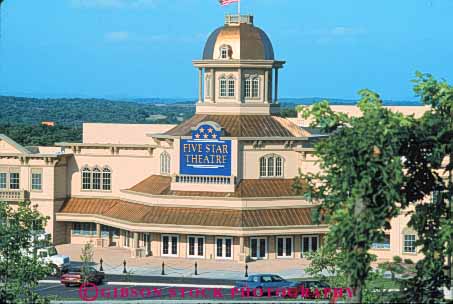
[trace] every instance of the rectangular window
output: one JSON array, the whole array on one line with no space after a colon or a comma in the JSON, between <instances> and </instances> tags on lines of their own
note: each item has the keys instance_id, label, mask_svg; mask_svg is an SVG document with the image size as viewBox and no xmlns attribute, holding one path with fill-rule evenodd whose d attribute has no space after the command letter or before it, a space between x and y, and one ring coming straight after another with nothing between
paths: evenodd
<instances>
[{"instance_id":1,"label":"rectangular window","mask_svg":"<svg viewBox=\"0 0 453 304\"><path fill-rule=\"evenodd\" d=\"M73 229L72 233L75 235L89 236L93 236L96 235L96 224L94 223L73 223Z\"/></svg>"},{"instance_id":2,"label":"rectangular window","mask_svg":"<svg viewBox=\"0 0 453 304\"><path fill-rule=\"evenodd\" d=\"M1 172L0 175L0 189L6 189L7 187L7 173Z\"/></svg>"},{"instance_id":3,"label":"rectangular window","mask_svg":"<svg viewBox=\"0 0 453 304\"><path fill-rule=\"evenodd\" d=\"M253 259L261 259L266 258L267 254L267 238L254 237L250 239L251 257Z\"/></svg>"},{"instance_id":4,"label":"rectangular window","mask_svg":"<svg viewBox=\"0 0 453 304\"><path fill-rule=\"evenodd\" d=\"M235 80L233 79L229 79L228 82L228 97L234 97L235 95Z\"/></svg>"},{"instance_id":5,"label":"rectangular window","mask_svg":"<svg viewBox=\"0 0 453 304\"><path fill-rule=\"evenodd\" d=\"M390 235L386 234L384 237L384 242L380 243L373 243L372 245L372 249L390 249Z\"/></svg>"},{"instance_id":6,"label":"rectangular window","mask_svg":"<svg viewBox=\"0 0 453 304\"><path fill-rule=\"evenodd\" d=\"M244 91L245 95L246 98L250 98L251 96L251 81L250 79L246 79L245 82L244 88L245 92Z\"/></svg>"},{"instance_id":7,"label":"rectangular window","mask_svg":"<svg viewBox=\"0 0 453 304\"><path fill-rule=\"evenodd\" d=\"M42 189L42 172L38 171L32 171L31 184L31 189L34 191L41 191Z\"/></svg>"},{"instance_id":8,"label":"rectangular window","mask_svg":"<svg viewBox=\"0 0 453 304\"><path fill-rule=\"evenodd\" d=\"M275 161L276 161L275 171L275 176L280 177L284 176L283 175L282 164L282 159L281 157L277 157Z\"/></svg>"},{"instance_id":9,"label":"rectangular window","mask_svg":"<svg viewBox=\"0 0 453 304\"><path fill-rule=\"evenodd\" d=\"M414 253L416 252L416 248L415 244L416 240L416 236L414 235L404 235L404 245L403 252L408 253Z\"/></svg>"},{"instance_id":10,"label":"rectangular window","mask_svg":"<svg viewBox=\"0 0 453 304\"><path fill-rule=\"evenodd\" d=\"M234 239L226 237L228 238L216 238L216 258L219 259L232 259L233 253L233 240Z\"/></svg>"},{"instance_id":11,"label":"rectangular window","mask_svg":"<svg viewBox=\"0 0 453 304\"><path fill-rule=\"evenodd\" d=\"M227 97L227 80L225 79L221 79L220 82L220 96L223 97Z\"/></svg>"},{"instance_id":12,"label":"rectangular window","mask_svg":"<svg viewBox=\"0 0 453 304\"><path fill-rule=\"evenodd\" d=\"M12 172L14 173L10 173L10 189L15 190L19 190L20 188L20 174L16 172Z\"/></svg>"},{"instance_id":13,"label":"rectangular window","mask_svg":"<svg viewBox=\"0 0 453 304\"><path fill-rule=\"evenodd\" d=\"M292 257L293 247L293 238L291 237L277 237L277 257L280 258L287 258Z\"/></svg>"},{"instance_id":14,"label":"rectangular window","mask_svg":"<svg viewBox=\"0 0 453 304\"><path fill-rule=\"evenodd\" d=\"M268 168L267 166L268 171L267 176L272 177L274 176L274 159L273 157L269 157L267 161L268 161Z\"/></svg>"},{"instance_id":15,"label":"rectangular window","mask_svg":"<svg viewBox=\"0 0 453 304\"><path fill-rule=\"evenodd\" d=\"M178 256L179 237L174 235L162 235L161 240L161 255L164 256Z\"/></svg>"}]
</instances>

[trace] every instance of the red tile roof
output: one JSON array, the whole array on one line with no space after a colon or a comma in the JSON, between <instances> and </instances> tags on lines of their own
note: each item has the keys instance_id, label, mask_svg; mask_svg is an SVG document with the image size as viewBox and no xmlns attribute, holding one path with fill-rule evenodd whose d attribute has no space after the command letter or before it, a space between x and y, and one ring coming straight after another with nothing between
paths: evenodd
<instances>
[{"instance_id":1,"label":"red tile roof","mask_svg":"<svg viewBox=\"0 0 453 304\"><path fill-rule=\"evenodd\" d=\"M225 136L232 137L307 137L311 135L308 131L302 129L292 122L284 118L271 115L220 115L196 114L196 115L165 133L166 135L177 136L190 136L192 128L196 127L200 123L210 121L215 122L221 126Z\"/></svg>"},{"instance_id":2,"label":"red tile roof","mask_svg":"<svg viewBox=\"0 0 453 304\"><path fill-rule=\"evenodd\" d=\"M175 207L150 206L118 200L100 199L71 198L67 200L59 213L66 214L97 215L109 218L116 219L133 223L146 224L201 226L230 227L242 228L253 227L272 227L312 225L311 214L311 208L295 208L273 209L245 210L197 208Z\"/></svg>"},{"instance_id":3,"label":"red tile roof","mask_svg":"<svg viewBox=\"0 0 453 304\"><path fill-rule=\"evenodd\" d=\"M241 180L237 186L234 192L226 192L192 191L173 191L170 189L171 181L171 177L153 175L129 189L131 191L155 195L195 196L214 197L233 197L240 198L279 197L302 196L296 194L293 190L294 179L249 179Z\"/></svg>"}]
</instances>

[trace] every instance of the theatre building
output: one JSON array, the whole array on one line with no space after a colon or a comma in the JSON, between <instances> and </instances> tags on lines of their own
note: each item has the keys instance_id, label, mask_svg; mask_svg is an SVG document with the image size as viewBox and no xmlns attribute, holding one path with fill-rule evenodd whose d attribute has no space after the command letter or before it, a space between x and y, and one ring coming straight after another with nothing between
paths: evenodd
<instances>
[{"instance_id":1,"label":"theatre building","mask_svg":"<svg viewBox=\"0 0 453 304\"><path fill-rule=\"evenodd\" d=\"M294 121L278 116L280 109L278 97L279 74L286 63L275 58L273 47L266 33L254 25L253 16L226 16L225 24L214 31L207 40L201 60L192 61L198 72L199 93L195 116L179 125L136 125L87 123L83 125L83 141L79 143L56 143L54 147L22 147L6 136L0 135L0 199L14 204L23 200L29 200L51 219L46 228L52 235L55 244L81 244L92 241L97 247L118 247L129 248L133 257L153 256L244 261L256 259L302 259L306 253L318 250L328 230L328 225L315 225L310 218L314 204L304 199L304 184L295 184L294 178L301 172L316 172L318 168L313 153L313 144L325 136ZM384 243L375 245L375 252L382 260L397 255L407 258L417 258L415 244L416 234L406 226L408 219L402 215L392 221L393 227Z\"/></svg>"}]
</instances>

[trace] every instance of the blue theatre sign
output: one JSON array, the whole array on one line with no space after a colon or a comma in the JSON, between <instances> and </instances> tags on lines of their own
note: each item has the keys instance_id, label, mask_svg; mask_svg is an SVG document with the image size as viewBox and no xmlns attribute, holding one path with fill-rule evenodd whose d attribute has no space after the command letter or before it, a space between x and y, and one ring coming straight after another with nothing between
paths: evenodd
<instances>
[{"instance_id":1,"label":"blue theatre sign","mask_svg":"<svg viewBox=\"0 0 453 304\"><path fill-rule=\"evenodd\" d=\"M221 128L216 122L202 122L196 127L192 129L192 139L182 139L180 146L180 174L187 175L225 176L231 176L231 157L232 153L231 148L231 140L221 140Z\"/></svg>"}]
</instances>

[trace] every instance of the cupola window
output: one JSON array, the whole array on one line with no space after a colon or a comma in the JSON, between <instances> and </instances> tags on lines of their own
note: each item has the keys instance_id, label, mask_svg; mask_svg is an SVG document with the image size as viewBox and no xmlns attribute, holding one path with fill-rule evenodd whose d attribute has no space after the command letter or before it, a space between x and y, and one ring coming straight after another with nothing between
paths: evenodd
<instances>
[{"instance_id":1,"label":"cupola window","mask_svg":"<svg viewBox=\"0 0 453 304\"><path fill-rule=\"evenodd\" d=\"M236 90L235 83L235 79L230 76L229 78L225 77L220 78L220 96L223 97L234 97L235 95L235 88Z\"/></svg>"},{"instance_id":2,"label":"cupola window","mask_svg":"<svg viewBox=\"0 0 453 304\"><path fill-rule=\"evenodd\" d=\"M259 98L260 83L260 79L257 77L248 77L250 78L246 78L244 86L244 93L246 98Z\"/></svg>"},{"instance_id":3,"label":"cupola window","mask_svg":"<svg viewBox=\"0 0 453 304\"><path fill-rule=\"evenodd\" d=\"M220 48L220 58L223 59L231 59L231 57L232 51L230 46L226 45L225 45Z\"/></svg>"}]
</instances>

